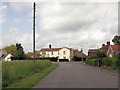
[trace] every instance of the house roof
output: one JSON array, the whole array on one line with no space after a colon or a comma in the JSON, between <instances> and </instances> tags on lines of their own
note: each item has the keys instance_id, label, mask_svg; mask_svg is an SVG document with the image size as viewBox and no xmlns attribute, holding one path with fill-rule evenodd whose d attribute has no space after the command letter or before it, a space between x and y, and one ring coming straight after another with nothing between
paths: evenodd
<instances>
[{"instance_id":1,"label":"house roof","mask_svg":"<svg viewBox=\"0 0 120 90\"><path fill-rule=\"evenodd\" d=\"M100 48L102 51L103 52L106 54L107 54L108 49L110 45L106 45Z\"/></svg>"},{"instance_id":2,"label":"house roof","mask_svg":"<svg viewBox=\"0 0 120 90\"><path fill-rule=\"evenodd\" d=\"M113 51L113 52L117 52L120 51L120 45L110 45Z\"/></svg>"},{"instance_id":3,"label":"house roof","mask_svg":"<svg viewBox=\"0 0 120 90\"><path fill-rule=\"evenodd\" d=\"M62 48L43 48L39 51L58 51Z\"/></svg>"},{"instance_id":4,"label":"house roof","mask_svg":"<svg viewBox=\"0 0 120 90\"><path fill-rule=\"evenodd\" d=\"M0 49L0 60L4 59L8 54L6 50L2 49Z\"/></svg>"},{"instance_id":5,"label":"house roof","mask_svg":"<svg viewBox=\"0 0 120 90\"><path fill-rule=\"evenodd\" d=\"M28 52L27 55L33 55L33 53L32 52Z\"/></svg>"},{"instance_id":6,"label":"house roof","mask_svg":"<svg viewBox=\"0 0 120 90\"><path fill-rule=\"evenodd\" d=\"M63 48L43 48L39 51L58 51ZM72 50L72 48L62 47L65 48Z\"/></svg>"},{"instance_id":7,"label":"house roof","mask_svg":"<svg viewBox=\"0 0 120 90\"><path fill-rule=\"evenodd\" d=\"M89 52L95 52L100 49L89 49L88 53Z\"/></svg>"},{"instance_id":8,"label":"house roof","mask_svg":"<svg viewBox=\"0 0 120 90\"><path fill-rule=\"evenodd\" d=\"M78 52L81 56L83 56L81 55L86 56L83 52L79 51Z\"/></svg>"}]
</instances>

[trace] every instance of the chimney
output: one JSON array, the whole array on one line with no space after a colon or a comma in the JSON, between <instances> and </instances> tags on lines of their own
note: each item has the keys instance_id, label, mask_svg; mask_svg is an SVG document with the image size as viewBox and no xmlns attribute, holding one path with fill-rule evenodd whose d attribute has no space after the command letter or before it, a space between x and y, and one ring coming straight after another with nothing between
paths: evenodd
<instances>
[{"instance_id":1,"label":"chimney","mask_svg":"<svg viewBox=\"0 0 120 90\"><path fill-rule=\"evenodd\" d=\"M76 52L78 52L78 49L76 49Z\"/></svg>"},{"instance_id":2,"label":"chimney","mask_svg":"<svg viewBox=\"0 0 120 90\"><path fill-rule=\"evenodd\" d=\"M49 44L49 49L51 49L51 44Z\"/></svg>"},{"instance_id":3,"label":"chimney","mask_svg":"<svg viewBox=\"0 0 120 90\"><path fill-rule=\"evenodd\" d=\"M107 45L110 45L110 41L107 41Z\"/></svg>"},{"instance_id":4,"label":"chimney","mask_svg":"<svg viewBox=\"0 0 120 90\"><path fill-rule=\"evenodd\" d=\"M102 47L106 46L104 45L106 44L102 44Z\"/></svg>"},{"instance_id":5,"label":"chimney","mask_svg":"<svg viewBox=\"0 0 120 90\"><path fill-rule=\"evenodd\" d=\"M81 49L81 52L83 52L83 49Z\"/></svg>"}]
</instances>

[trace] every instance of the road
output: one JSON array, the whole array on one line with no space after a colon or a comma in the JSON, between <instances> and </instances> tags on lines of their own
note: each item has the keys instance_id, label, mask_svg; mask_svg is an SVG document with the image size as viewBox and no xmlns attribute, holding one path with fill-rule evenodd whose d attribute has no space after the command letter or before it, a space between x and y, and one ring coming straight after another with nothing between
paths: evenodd
<instances>
[{"instance_id":1,"label":"road","mask_svg":"<svg viewBox=\"0 0 120 90\"><path fill-rule=\"evenodd\" d=\"M32 88L118 88L118 76L114 75L99 69L94 67L88 66L90 65L85 65L79 62L80 63L76 62L61 62L60 64L59 62L59 67L58 67L43 79L35 86Z\"/></svg>"}]
</instances>

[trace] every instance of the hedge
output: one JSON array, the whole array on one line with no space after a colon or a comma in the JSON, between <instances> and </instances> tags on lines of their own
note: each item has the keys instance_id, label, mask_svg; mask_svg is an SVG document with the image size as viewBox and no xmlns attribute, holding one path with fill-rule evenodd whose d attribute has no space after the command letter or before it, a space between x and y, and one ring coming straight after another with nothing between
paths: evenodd
<instances>
[{"instance_id":1,"label":"hedge","mask_svg":"<svg viewBox=\"0 0 120 90\"><path fill-rule=\"evenodd\" d=\"M102 59L102 66L110 67L116 69L120 69L120 60L114 57L115 58L110 57L106 57Z\"/></svg>"},{"instance_id":2,"label":"hedge","mask_svg":"<svg viewBox=\"0 0 120 90\"><path fill-rule=\"evenodd\" d=\"M86 62L88 64L95 66L97 66L97 62L96 59L86 59L85 63Z\"/></svg>"}]
</instances>

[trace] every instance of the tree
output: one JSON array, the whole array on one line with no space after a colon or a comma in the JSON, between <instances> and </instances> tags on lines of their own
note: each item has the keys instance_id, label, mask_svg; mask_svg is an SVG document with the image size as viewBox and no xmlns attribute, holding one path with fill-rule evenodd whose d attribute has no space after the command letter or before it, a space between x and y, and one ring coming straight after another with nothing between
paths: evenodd
<instances>
[{"instance_id":1,"label":"tree","mask_svg":"<svg viewBox=\"0 0 120 90\"><path fill-rule=\"evenodd\" d=\"M105 53L100 50L99 50L96 52L97 58L101 59L105 57L106 56Z\"/></svg>"},{"instance_id":2,"label":"tree","mask_svg":"<svg viewBox=\"0 0 120 90\"><path fill-rule=\"evenodd\" d=\"M35 55L38 57L40 57L40 51L35 51Z\"/></svg>"},{"instance_id":3,"label":"tree","mask_svg":"<svg viewBox=\"0 0 120 90\"><path fill-rule=\"evenodd\" d=\"M114 35L114 39L113 37L112 41L114 44L115 45L120 45L120 36L116 35L115 37Z\"/></svg>"},{"instance_id":4,"label":"tree","mask_svg":"<svg viewBox=\"0 0 120 90\"><path fill-rule=\"evenodd\" d=\"M17 49L15 45L9 45L11 46L7 46L3 48L5 50L9 53L13 55L14 57L16 55L17 51Z\"/></svg>"},{"instance_id":5,"label":"tree","mask_svg":"<svg viewBox=\"0 0 120 90\"><path fill-rule=\"evenodd\" d=\"M16 45L17 51L16 56L18 60L25 59L24 51L23 50L23 46L22 48L21 43L16 43Z\"/></svg>"}]
</instances>

